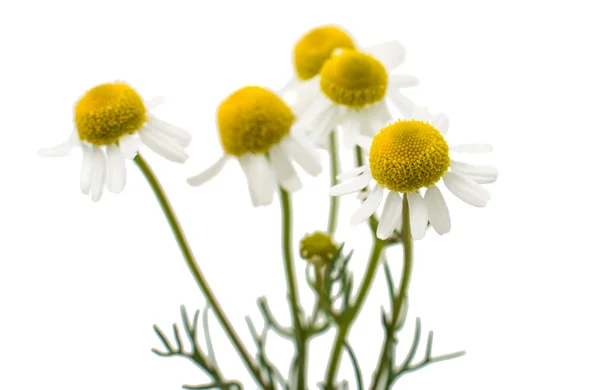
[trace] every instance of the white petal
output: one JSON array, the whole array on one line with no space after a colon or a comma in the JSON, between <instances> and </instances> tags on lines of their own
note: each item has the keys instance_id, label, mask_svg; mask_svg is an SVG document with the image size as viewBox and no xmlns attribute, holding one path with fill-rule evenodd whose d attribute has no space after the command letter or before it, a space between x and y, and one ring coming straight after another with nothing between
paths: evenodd
<instances>
[{"instance_id":1,"label":"white petal","mask_svg":"<svg viewBox=\"0 0 600 390\"><path fill-rule=\"evenodd\" d=\"M137 154L143 142L136 136L132 134L128 134L121 137L118 142L120 151L124 158L129 159L133 159Z\"/></svg>"},{"instance_id":2,"label":"white petal","mask_svg":"<svg viewBox=\"0 0 600 390\"><path fill-rule=\"evenodd\" d=\"M294 75L289 79L279 91L278 94L280 96L290 91L295 90L300 82L300 80Z\"/></svg>"},{"instance_id":3,"label":"white petal","mask_svg":"<svg viewBox=\"0 0 600 390\"><path fill-rule=\"evenodd\" d=\"M305 118L309 121L314 120L314 116L316 112L320 112L326 108L332 102L322 94L320 88L320 78L317 76L307 81L299 83L296 92L296 102L291 107L292 111L296 117Z\"/></svg>"},{"instance_id":4,"label":"white petal","mask_svg":"<svg viewBox=\"0 0 600 390\"><path fill-rule=\"evenodd\" d=\"M93 178L93 171L94 153L92 147L82 144L82 150L83 154L81 170L80 175L80 187L83 194L89 194Z\"/></svg>"},{"instance_id":5,"label":"white petal","mask_svg":"<svg viewBox=\"0 0 600 390\"><path fill-rule=\"evenodd\" d=\"M443 179L445 185L453 194L465 202L477 207L484 207L489 200L491 196L490 192L488 190L467 177L452 171L449 171L444 174Z\"/></svg>"},{"instance_id":6,"label":"white petal","mask_svg":"<svg viewBox=\"0 0 600 390\"><path fill-rule=\"evenodd\" d=\"M430 122L432 116L430 113L428 108L424 106L415 106L411 116L412 118L413 119L425 122Z\"/></svg>"},{"instance_id":7,"label":"white petal","mask_svg":"<svg viewBox=\"0 0 600 390\"><path fill-rule=\"evenodd\" d=\"M64 157L70 154L71 150L76 146L80 144L80 142L77 131L73 131L70 136L68 140L60 144L53 147L41 149L36 153L41 157Z\"/></svg>"},{"instance_id":8,"label":"white petal","mask_svg":"<svg viewBox=\"0 0 600 390\"><path fill-rule=\"evenodd\" d=\"M356 138L355 141L358 146L367 151L369 151L371 147L373 139L370 137L365 136L361 135Z\"/></svg>"},{"instance_id":9,"label":"white petal","mask_svg":"<svg viewBox=\"0 0 600 390\"><path fill-rule=\"evenodd\" d=\"M125 160L118 147L114 145L109 145L107 148L107 176L106 185L109 192L117 194L121 192L124 189L126 181L126 173Z\"/></svg>"},{"instance_id":10,"label":"white petal","mask_svg":"<svg viewBox=\"0 0 600 390\"><path fill-rule=\"evenodd\" d=\"M311 137L314 141L319 143L323 143L330 132L334 130L334 128L337 124L339 112L338 113L338 108L335 104L330 104L315 118L314 122L310 125L309 129L309 133Z\"/></svg>"},{"instance_id":11,"label":"white petal","mask_svg":"<svg viewBox=\"0 0 600 390\"><path fill-rule=\"evenodd\" d=\"M493 147L488 144L459 144L461 145L456 145L450 148L452 152L463 153L480 154L484 153L488 153L493 151Z\"/></svg>"},{"instance_id":12,"label":"white petal","mask_svg":"<svg viewBox=\"0 0 600 390\"><path fill-rule=\"evenodd\" d=\"M427 207L424 200L418 192L412 192L407 194L408 198L410 223L411 233L413 239L418 240L422 239L425 235L427 227L428 218Z\"/></svg>"},{"instance_id":13,"label":"white petal","mask_svg":"<svg viewBox=\"0 0 600 390\"><path fill-rule=\"evenodd\" d=\"M93 177L91 185L91 197L92 201L96 202L100 200L102 196L106 179L106 157L104 152L102 148L98 147L93 147L93 160L92 175Z\"/></svg>"},{"instance_id":14,"label":"white petal","mask_svg":"<svg viewBox=\"0 0 600 390\"><path fill-rule=\"evenodd\" d=\"M162 133L168 137L174 140L183 147L187 147L191 141L191 134L184 130L162 120L150 114L148 116L148 121L147 125L152 128Z\"/></svg>"},{"instance_id":15,"label":"white petal","mask_svg":"<svg viewBox=\"0 0 600 390\"><path fill-rule=\"evenodd\" d=\"M437 186L435 185L428 188L425 194L424 199L427 207L428 217L429 221L436 232L441 235L449 232L451 227L450 214L444 198L441 192Z\"/></svg>"},{"instance_id":16,"label":"white petal","mask_svg":"<svg viewBox=\"0 0 600 390\"><path fill-rule=\"evenodd\" d=\"M317 176L322 172L322 168L318 151L308 138L299 134L293 134L281 142L281 145L287 155L291 157L297 163L309 174L313 176Z\"/></svg>"},{"instance_id":17,"label":"white petal","mask_svg":"<svg viewBox=\"0 0 600 390\"><path fill-rule=\"evenodd\" d=\"M347 171L341 173L336 176L336 179L340 181L346 180L354 178L368 170L368 165L362 165L362 166L355 168L351 170Z\"/></svg>"},{"instance_id":18,"label":"white petal","mask_svg":"<svg viewBox=\"0 0 600 390\"><path fill-rule=\"evenodd\" d=\"M229 158L229 156L225 155L218 159L215 163L202 172L198 174L187 179L187 183L192 186L200 186L218 175L222 170Z\"/></svg>"},{"instance_id":19,"label":"white petal","mask_svg":"<svg viewBox=\"0 0 600 390\"><path fill-rule=\"evenodd\" d=\"M447 115L442 113L437 115L432 119L430 123L434 127L443 135L447 133L449 126L449 119Z\"/></svg>"},{"instance_id":20,"label":"white petal","mask_svg":"<svg viewBox=\"0 0 600 390\"><path fill-rule=\"evenodd\" d=\"M486 184L495 182L498 176L498 172L496 168L492 166L486 165L475 165L459 161L451 160L450 166L453 171L463 175L480 184Z\"/></svg>"},{"instance_id":21,"label":"white petal","mask_svg":"<svg viewBox=\"0 0 600 390\"><path fill-rule=\"evenodd\" d=\"M376 233L378 238L384 240L388 238L393 232L398 222L398 219L401 219L402 205L402 198L398 192L394 191L390 191L387 196L381 215L377 231Z\"/></svg>"},{"instance_id":22,"label":"white petal","mask_svg":"<svg viewBox=\"0 0 600 390\"><path fill-rule=\"evenodd\" d=\"M388 81L389 85L393 88L403 88L416 86L419 84L419 80L416 77L408 75L390 75Z\"/></svg>"},{"instance_id":23,"label":"white petal","mask_svg":"<svg viewBox=\"0 0 600 390\"><path fill-rule=\"evenodd\" d=\"M148 111L156 108L163 104L164 104L164 100L165 100L163 96L159 96L146 100L144 103Z\"/></svg>"},{"instance_id":24,"label":"white petal","mask_svg":"<svg viewBox=\"0 0 600 390\"><path fill-rule=\"evenodd\" d=\"M374 136L380 129L373 125L370 115L369 115L371 110L367 109L362 109L359 113L358 117L360 125L360 135L370 137Z\"/></svg>"},{"instance_id":25,"label":"white petal","mask_svg":"<svg viewBox=\"0 0 600 390\"><path fill-rule=\"evenodd\" d=\"M372 178L370 172L366 172L354 179L343 183L338 184L330 188L329 192L330 196L339 196L347 194L358 191L364 188L368 185Z\"/></svg>"},{"instance_id":26,"label":"white petal","mask_svg":"<svg viewBox=\"0 0 600 390\"><path fill-rule=\"evenodd\" d=\"M350 220L350 225L355 226L363 222L367 219L374 214L377 208L380 204L382 200L383 196L383 188L377 184L366 200L356 212L352 216Z\"/></svg>"},{"instance_id":27,"label":"white petal","mask_svg":"<svg viewBox=\"0 0 600 390\"><path fill-rule=\"evenodd\" d=\"M405 55L405 50L403 46L397 41L391 41L378 44L365 48L365 52L370 54L381 62L385 66L386 70L390 71L394 69L403 63Z\"/></svg>"},{"instance_id":28,"label":"white petal","mask_svg":"<svg viewBox=\"0 0 600 390\"><path fill-rule=\"evenodd\" d=\"M389 105L384 102L380 102L382 103L375 104L369 114L372 115L371 123L374 127L373 132L371 135L372 136L376 135L381 129L381 128L385 126L392 121L392 115L389 109Z\"/></svg>"},{"instance_id":29,"label":"white petal","mask_svg":"<svg viewBox=\"0 0 600 390\"><path fill-rule=\"evenodd\" d=\"M416 105L402 93L395 89L390 89L387 91L387 95L392 102L401 113L404 117L409 118L411 117Z\"/></svg>"},{"instance_id":30,"label":"white petal","mask_svg":"<svg viewBox=\"0 0 600 390\"><path fill-rule=\"evenodd\" d=\"M141 130L138 133L143 143L158 154L171 161L179 163L183 163L187 160L188 156L183 147L162 133L150 127L145 127Z\"/></svg>"},{"instance_id":31,"label":"white petal","mask_svg":"<svg viewBox=\"0 0 600 390\"><path fill-rule=\"evenodd\" d=\"M359 114L354 110L349 110L348 112L341 121L342 137L343 146L346 148L350 148L356 146L355 140L360 132L360 127Z\"/></svg>"},{"instance_id":32,"label":"white petal","mask_svg":"<svg viewBox=\"0 0 600 390\"><path fill-rule=\"evenodd\" d=\"M278 181L284 189L290 192L298 191L302 186L295 169L282 147L278 144L275 144L268 153Z\"/></svg>"},{"instance_id":33,"label":"white petal","mask_svg":"<svg viewBox=\"0 0 600 390\"><path fill-rule=\"evenodd\" d=\"M265 155L259 154L247 154L238 158L247 180L252 203L254 207L270 205L273 200L276 187L276 180L275 173L272 167L269 163Z\"/></svg>"}]
</instances>

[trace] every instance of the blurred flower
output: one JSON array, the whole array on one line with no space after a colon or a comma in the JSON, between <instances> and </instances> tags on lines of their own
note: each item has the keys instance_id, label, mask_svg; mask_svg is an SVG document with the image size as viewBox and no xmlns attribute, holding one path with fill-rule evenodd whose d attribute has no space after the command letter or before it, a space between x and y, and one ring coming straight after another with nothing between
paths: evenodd
<instances>
[{"instance_id":1,"label":"blurred flower","mask_svg":"<svg viewBox=\"0 0 600 390\"><path fill-rule=\"evenodd\" d=\"M495 182L498 174L494 167L483 165L474 165L458 161L450 157L450 152L459 153L486 153L492 151L492 146L483 144L468 144L449 147L444 137L448 129L448 117L442 113L432 117L425 108L417 108L411 120L400 120L385 127L371 140L360 136L358 140L362 147L369 150L369 164L361 166L350 172L339 174L339 180L348 180L330 189L330 195L337 196L363 190L373 179L376 184L360 208L351 218L351 224L356 225L366 220L376 211L383 199L386 189L387 194L376 235L381 239L386 239L397 229L401 228L402 194L407 194L410 213L410 222L411 232L414 239L423 239L429 221L434 230L439 234L447 233L450 229L450 217L447 205L437 184L441 179L450 192L465 202L477 207L484 207L490 198L490 192L480 184Z\"/></svg>"},{"instance_id":2,"label":"blurred flower","mask_svg":"<svg viewBox=\"0 0 600 390\"><path fill-rule=\"evenodd\" d=\"M163 121L148 112L148 108L153 108L161 102L144 102L135 90L125 83L116 82L98 85L86 92L75 105L74 112L75 129L67 141L54 147L40 150L38 154L43 157L60 157L67 156L73 148L80 147L83 153L83 160L80 179L81 191L85 194L91 194L92 201L98 201L101 197L105 186L111 193L120 193L124 188L126 180L125 160L135 157L142 143L163 157L174 162L183 163L188 157L184 149L191 141L191 135L185 131Z\"/></svg>"},{"instance_id":3,"label":"blurred flower","mask_svg":"<svg viewBox=\"0 0 600 390\"><path fill-rule=\"evenodd\" d=\"M334 258L338 251L338 247L329 235L323 232L313 232L315 233L305 235L300 242L300 254L302 258L307 260L312 263L320 264L329 262Z\"/></svg>"},{"instance_id":4,"label":"blurred flower","mask_svg":"<svg viewBox=\"0 0 600 390\"><path fill-rule=\"evenodd\" d=\"M293 161L302 167L305 171L314 176L318 175L322 170L317 151L304 134L295 124L295 116L290 107L276 94L262 87L248 86L238 90L225 99L218 108L217 117L218 129L224 153L212 166L195 176L188 178L188 183L193 186L200 186L214 177L221 171L227 161L232 158L237 158L246 177L253 206L269 205L272 201L278 184L286 190L292 192L299 190L301 186Z\"/></svg>"}]
</instances>

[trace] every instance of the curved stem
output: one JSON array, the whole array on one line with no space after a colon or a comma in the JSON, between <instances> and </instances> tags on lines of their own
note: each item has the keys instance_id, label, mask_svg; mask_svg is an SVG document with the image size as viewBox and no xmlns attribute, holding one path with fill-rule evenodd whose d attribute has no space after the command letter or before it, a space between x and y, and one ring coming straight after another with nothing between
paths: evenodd
<instances>
[{"instance_id":1,"label":"curved stem","mask_svg":"<svg viewBox=\"0 0 600 390\"><path fill-rule=\"evenodd\" d=\"M236 350L258 385L265 389L272 389L271 385L264 382L261 376L259 368L255 363L223 311L208 283L204 276L200 270L188 242L172 207L163 189L153 171L139 153L133 160L139 168L152 189L171 228L188 267L206 299Z\"/></svg>"},{"instance_id":2,"label":"curved stem","mask_svg":"<svg viewBox=\"0 0 600 390\"><path fill-rule=\"evenodd\" d=\"M294 325L294 332L296 344L296 353L295 364L297 364L297 389L301 390L305 390L306 364L306 338L304 332L303 325L300 319L301 309L298 296L297 288L297 284L293 259L292 242L292 219L291 202L289 194L284 189L280 188L280 193L282 220L282 246L286 279L288 287L288 297Z\"/></svg>"},{"instance_id":3,"label":"curved stem","mask_svg":"<svg viewBox=\"0 0 600 390\"><path fill-rule=\"evenodd\" d=\"M402 277L398 293L395 298L392 310L392 316L390 324L387 326L385 339L381 351L373 382L370 389L377 389L385 371L387 362L391 348L394 342L394 334L397 330L397 322L406 299L408 287L412 271L413 257L413 241L410 230L410 223L408 201L406 193L403 200L402 222L403 222L401 235L403 244L404 258L404 265ZM390 376L392 373L388 373Z\"/></svg>"},{"instance_id":4,"label":"curved stem","mask_svg":"<svg viewBox=\"0 0 600 390\"><path fill-rule=\"evenodd\" d=\"M329 146L330 164L330 173L331 177L330 182L332 187L338 184L337 176L339 172L339 154L337 146L336 132L335 130L330 132ZM339 207L339 197L335 196L330 196L329 214L327 232L329 236L333 237L337 227Z\"/></svg>"},{"instance_id":5,"label":"curved stem","mask_svg":"<svg viewBox=\"0 0 600 390\"><path fill-rule=\"evenodd\" d=\"M330 359L327 370L325 390L333 390L335 379L339 365L343 346L349 331L360 310L366 299L369 290L375 276L381 253L385 246L384 241L377 239L374 244L368 264L366 272L361 285L355 302L350 307L346 313L342 316Z\"/></svg>"}]
</instances>

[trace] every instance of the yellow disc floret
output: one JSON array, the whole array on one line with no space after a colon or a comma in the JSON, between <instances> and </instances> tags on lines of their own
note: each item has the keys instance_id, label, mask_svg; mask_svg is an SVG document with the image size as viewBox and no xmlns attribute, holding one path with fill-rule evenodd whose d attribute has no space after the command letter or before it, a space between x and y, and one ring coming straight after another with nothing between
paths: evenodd
<instances>
[{"instance_id":1,"label":"yellow disc floret","mask_svg":"<svg viewBox=\"0 0 600 390\"><path fill-rule=\"evenodd\" d=\"M429 187L437 183L448 169L450 165L449 148L444 138L437 129L425 122L414 120L401 120L384 127L374 138L371 146L369 160L372 176L379 184L390 190L405 193L416 191L420 188Z\"/></svg>"},{"instance_id":2,"label":"yellow disc floret","mask_svg":"<svg viewBox=\"0 0 600 390\"><path fill-rule=\"evenodd\" d=\"M380 101L385 97L388 81L388 74L385 68L378 60L367 54L354 50L344 50L343 52L330 58L322 67L320 85L321 89L333 102L353 108L361 108L368 104L372 104Z\"/></svg>"},{"instance_id":3,"label":"yellow disc floret","mask_svg":"<svg viewBox=\"0 0 600 390\"><path fill-rule=\"evenodd\" d=\"M275 144L288 134L294 120L294 115L285 102L274 93L266 89L255 86L248 86L238 90L225 99L218 108L217 119L222 146L227 154L237 156L247 153L265 153Z\"/></svg>"},{"instance_id":4,"label":"yellow disc floret","mask_svg":"<svg viewBox=\"0 0 600 390\"><path fill-rule=\"evenodd\" d=\"M297 75L302 80L306 80L310 79L318 74L325 61L329 58L335 49L340 48L354 48L354 44L352 38L346 33L337 27L331 26L323 26L314 29L305 34L297 43L294 50L294 62Z\"/></svg>"},{"instance_id":5,"label":"yellow disc floret","mask_svg":"<svg viewBox=\"0 0 600 390\"><path fill-rule=\"evenodd\" d=\"M75 123L80 139L96 145L105 145L115 143L124 135L133 133L140 129L146 120L146 108L142 99L131 87L123 83L108 83L99 85L89 90L77 103L75 107Z\"/></svg>"}]
</instances>

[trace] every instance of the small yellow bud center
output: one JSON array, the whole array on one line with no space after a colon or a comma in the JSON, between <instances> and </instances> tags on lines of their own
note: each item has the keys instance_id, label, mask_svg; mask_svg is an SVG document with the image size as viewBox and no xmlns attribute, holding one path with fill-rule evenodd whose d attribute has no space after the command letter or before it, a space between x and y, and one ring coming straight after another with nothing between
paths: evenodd
<instances>
[{"instance_id":1,"label":"small yellow bud center","mask_svg":"<svg viewBox=\"0 0 600 390\"><path fill-rule=\"evenodd\" d=\"M117 142L119 138L127 134L131 134L139 130L146 121L146 108L142 99L131 87L123 83L109 83L99 85L89 90L77 103L75 107L75 123L80 139L96 145L105 145Z\"/></svg>"},{"instance_id":2,"label":"small yellow bud center","mask_svg":"<svg viewBox=\"0 0 600 390\"><path fill-rule=\"evenodd\" d=\"M330 236L325 233L319 232L313 232L315 233L305 235L300 244L300 254L302 258L314 263L322 263L331 261L338 251L338 246L333 241Z\"/></svg>"},{"instance_id":3,"label":"small yellow bud center","mask_svg":"<svg viewBox=\"0 0 600 390\"><path fill-rule=\"evenodd\" d=\"M380 101L385 97L388 81L388 74L386 69L378 60L367 54L354 50L344 50L340 55L335 55L325 62L320 73L321 77L320 84L321 89L333 102L353 108L360 108Z\"/></svg>"},{"instance_id":4,"label":"small yellow bud center","mask_svg":"<svg viewBox=\"0 0 600 390\"><path fill-rule=\"evenodd\" d=\"M221 141L225 152L230 155L238 156L248 153L265 153L275 144L288 134L294 120L294 115L285 102L274 93L266 89L255 86L248 86L238 90L225 99L218 108L217 119Z\"/></svg>"},{"instance_id":5,"label":"small yellow bud center","mask_svg":"<svg viewBox=\"0 0 600 390\"><path fill-rule=\"evenodd\" d=\"M297 75L302 80L307 80L312 78L318 74L324 63L331 55L336 48L354 48L354 44L351 38L339 28L332 26L322 26L314 29L305 34L297 43L294 50L294 61Z\"/></svg>"},{"instance_id":6,"label":"small yellow bud center","mask_svg":"<svg viewBox=\"0 0 600 390\"><path fill-rule=\"evenodd\" d=\"M374 138L371 146L369 160L372 176L379 184L390 190L405 193L416 191L420 188L429 187L437 183L448 169L450 165L449 148L444 138L437 129L425 122L414 120L401 120L384 127Z\"/></svg>"}]
</instances>

